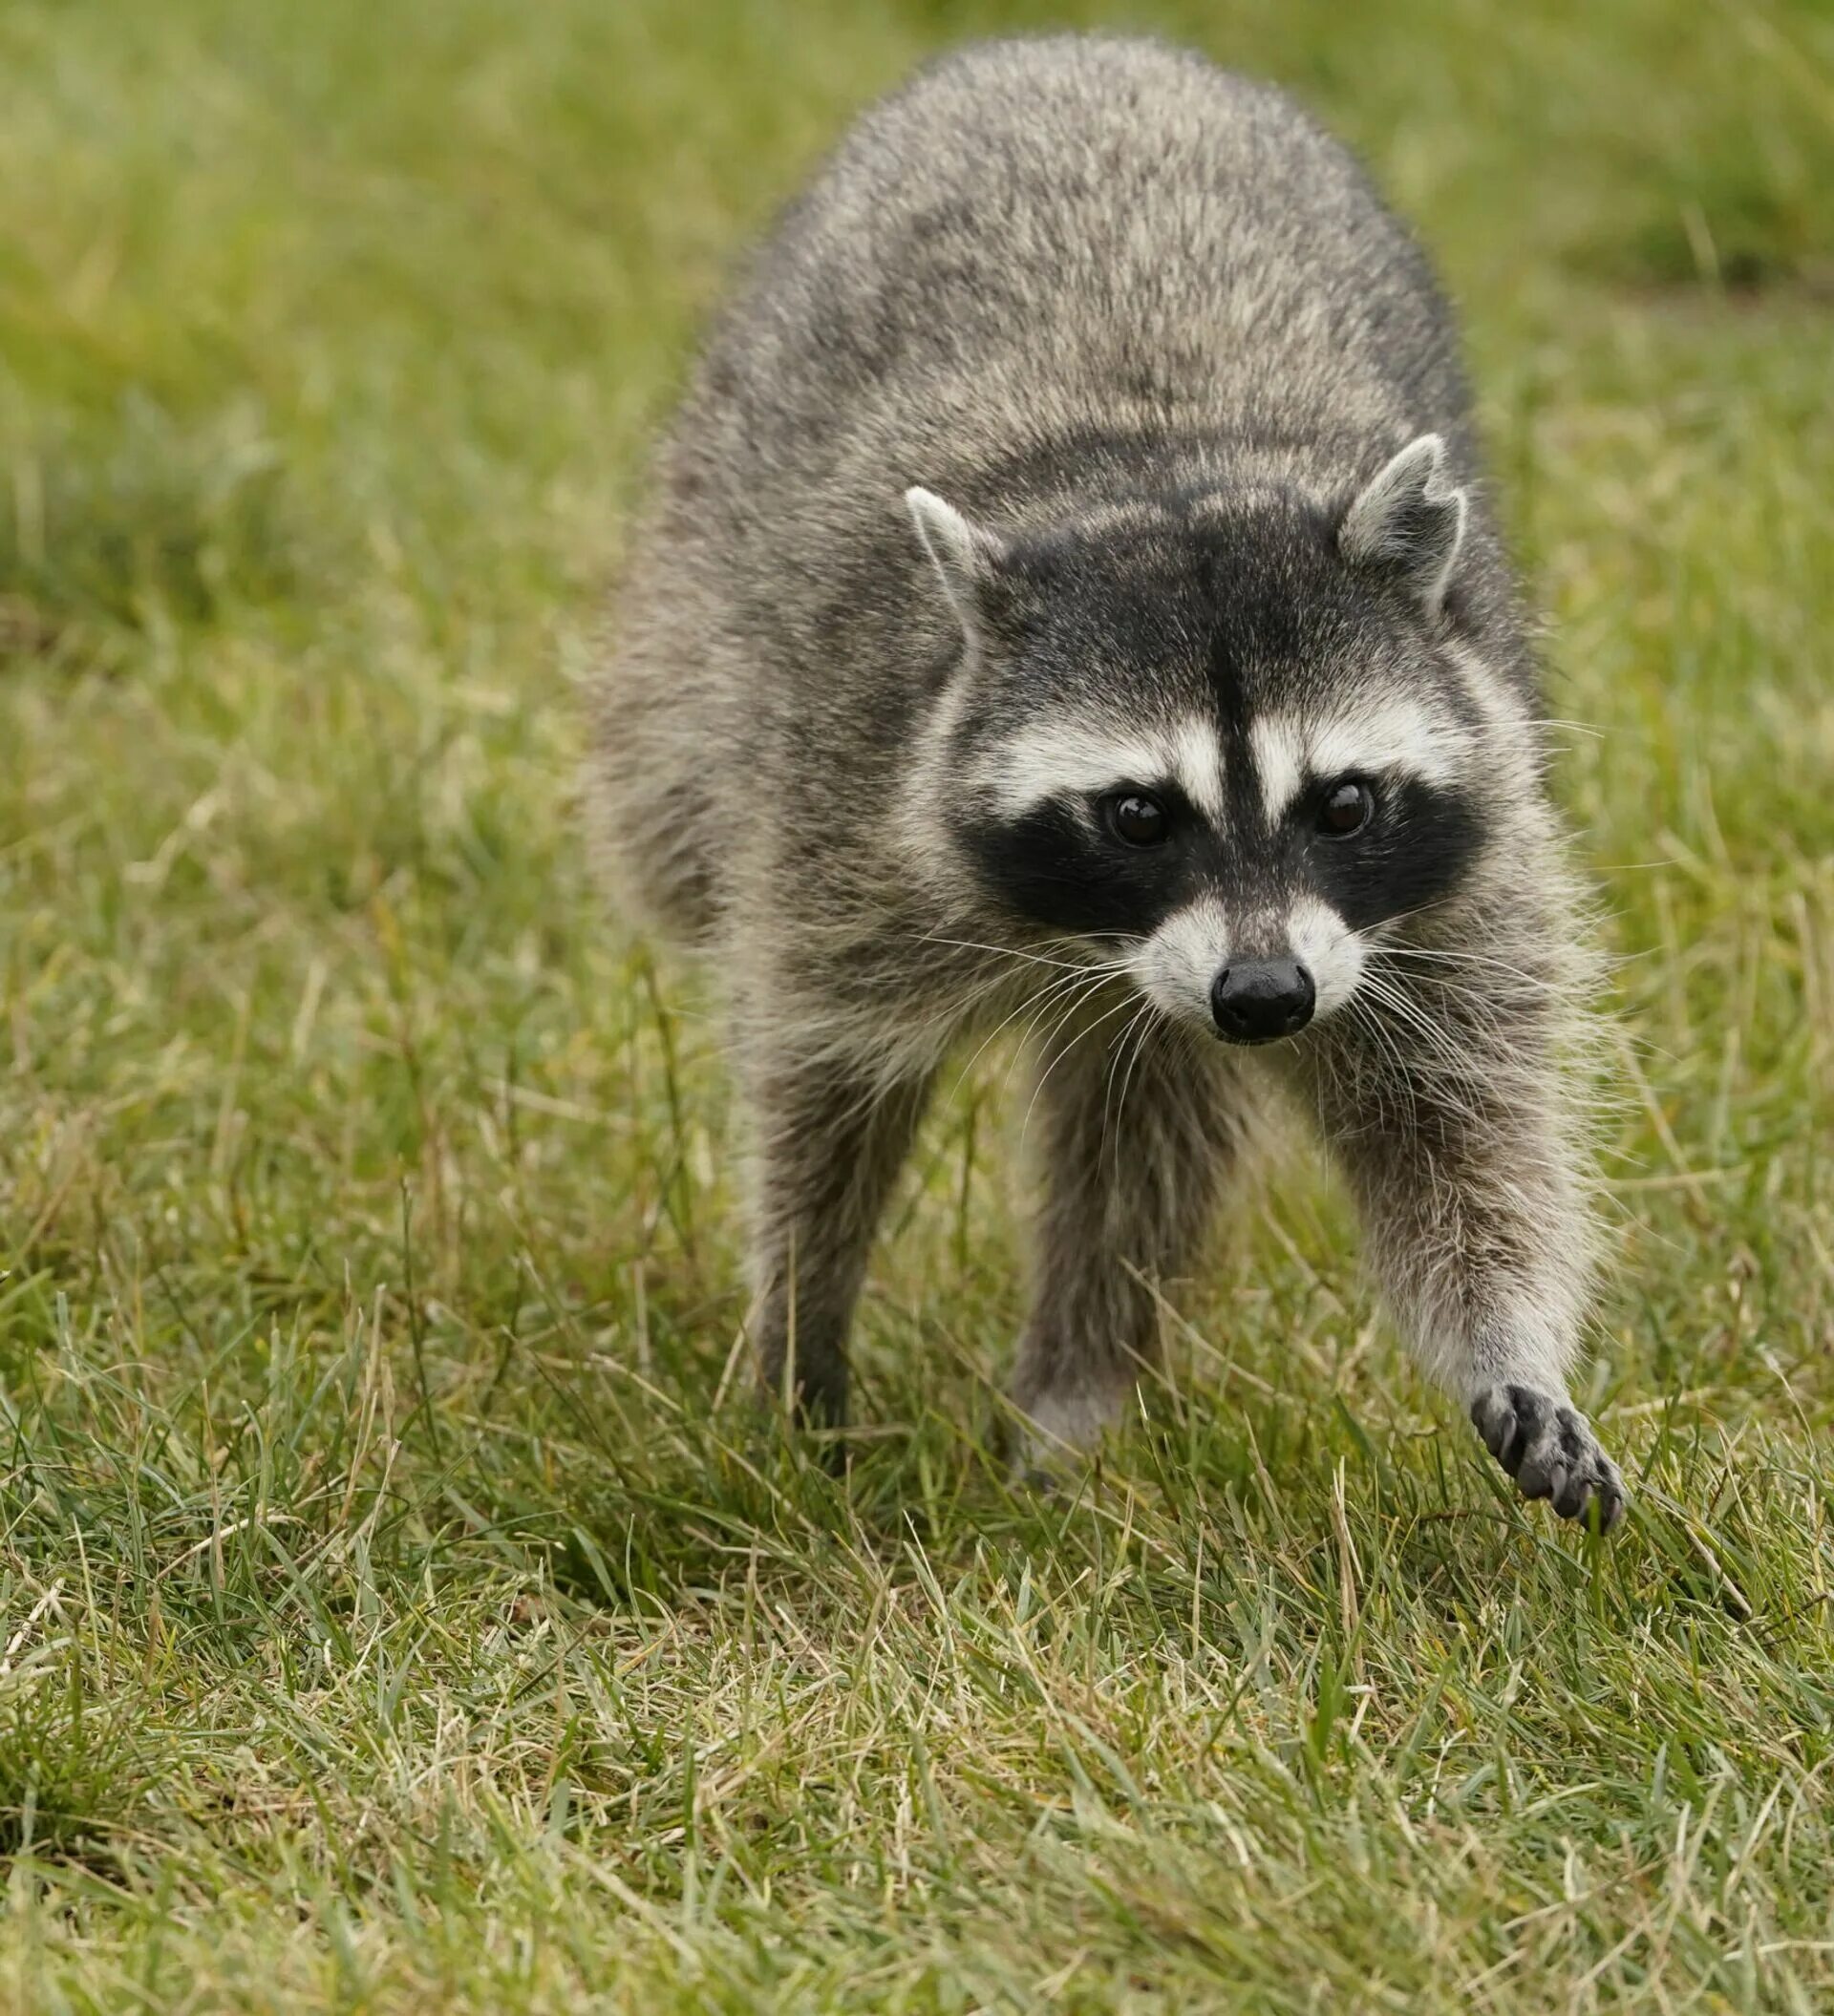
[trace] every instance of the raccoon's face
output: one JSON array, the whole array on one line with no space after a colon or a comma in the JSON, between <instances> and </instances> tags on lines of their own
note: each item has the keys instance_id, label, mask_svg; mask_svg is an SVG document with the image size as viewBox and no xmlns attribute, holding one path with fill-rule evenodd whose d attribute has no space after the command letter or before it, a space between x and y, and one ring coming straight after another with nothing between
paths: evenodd
<instances>
[{"instance_id":1,"label":"raccoon's face","mask_svg":"<svg viewBox=\"0 0 1834 2016\"><path fill-rule=\"evenodd\" d=\"M1445 642L1465 503L1444 479L1441 444L1431 435L1404 450L1344 511L1287 493L1156 499L1039 538L1000 542L922 491L910 507L970 642L948 714L945 801L928 811L1003 915L1117 952L1143 993L1166 1014L1243 1044L1286 1038L1352 1000L1383 927L1452 895L1467 873L1485 830L1483 719Z\"/></svg>"}]
</instances>

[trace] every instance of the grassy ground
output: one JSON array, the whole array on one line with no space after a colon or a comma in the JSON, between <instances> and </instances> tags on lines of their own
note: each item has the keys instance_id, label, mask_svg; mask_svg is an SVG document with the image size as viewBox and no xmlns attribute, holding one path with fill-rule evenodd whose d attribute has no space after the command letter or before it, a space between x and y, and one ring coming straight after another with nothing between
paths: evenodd
<instances>
[{"instance_id":1,"label":"grassy ground","mask_svg":"<svg viewBox=\"0 0 1834 2016\"><path fill-rule=\"evenodd\" d=\"M1359 1282L1346 1215L1301 1158L1194 1295L1166 1388L1075 1504L1017 1501L987 1454L1019 1289L999 1061L937 1114L863 1311L863 1426L845 1482L759 1437L744 1411L721 1087L705 1006L612 942L584 879L570 809L575 678L650 423L724 259L858 104L930 48L1043 9L778 0L399 4L14 0L0 15L0 2006L23 2009L1826 2009L1834 2000L1834 21L1820 6L1166 0L1130 14L1291 83L1362 146L1461 295L1510 520L1547 613L1558 712L1577 722L1561 781L1609 905L1627 1029L1609 1163L1617 1263L1586 1390L1638 1494L1628 1530L1602 1546L1515 1502L1471 1435L1404 1368Z\"/></svg>"}]
</instances>

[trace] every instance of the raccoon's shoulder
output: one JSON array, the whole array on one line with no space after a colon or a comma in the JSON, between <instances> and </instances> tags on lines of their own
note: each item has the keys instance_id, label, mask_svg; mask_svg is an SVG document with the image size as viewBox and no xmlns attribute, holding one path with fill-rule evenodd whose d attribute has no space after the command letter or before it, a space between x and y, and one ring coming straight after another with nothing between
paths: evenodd
<instances>
[{"instance_id":1,"label":"raccoon's shoulder","mask_svg":"<svg viewBox=\"0 0 1834 2016\"><path fill-rule=\"evenodd\" d=\"M1212 143L1220 127L1235 128L1257 150L1284 140L1294 152L1341 153L1340 143L1294 96L1272 83L1226 70L1196 50L1145 34L1061 32L988 39L955 48L920 68L861 118L832 159L839 166L856 146L880 137L895 145L956 131L966 138L1022 137L1026 153L1063 159L1085 154L1091 118L1115 134L1129 131L1142 157L1169 141L1176 152L1187 120L1206 129ZM1142 131L1132 120L1142 114L1159 123Z\"/></svg>"},{"instance_id":2,"label":"raccoon's shoulder","mask_svg":"<svg viewBox=\"0 0 1834 2016\"><path fill-rule=\"evenodd\" d=\"M1364 392L1371 377L1438 373L1456 400L1449 319L1424 260L1348 151L1285 93L1223 71L1194 53L1127 37L1060 35L972 45L935 63L864 115L766 241L714 334L701 380L706 401L743 413L734 436L805 450L868 414L881 423L950 383L1005 381L1047 404L1123 398L1239 403L1230 393L1285 374ZM964 396L955 419L971 431L1006 409ZM1420 424L1450 422L1447 411L1417 413Z\"/></svg>"},{"instance_id":3,"label":"raccoon's shoulder","mask_svg":"<svg viewBox=\"0 0 1834 2016\"><path fill-rule=\"evenodd\" d=\"M1107 311L1152 315L1172 288L1227 290L1251 274L1263 285L1277 263L1309 269L1313 286L1332 267L1398 257L1422 281L1407 242L1349 151L1286 92L1223 70L1196 53L1152 40L1106 35L1057 34L972 44L937 60L863 114L771 235L753 268L752 318L784 332L821 327L827 362L858 366L864 383L880 380L901 361L940 362L1026 324L1013 317L1069 310L1083 323Z\"/></svg>"}]
</instances>

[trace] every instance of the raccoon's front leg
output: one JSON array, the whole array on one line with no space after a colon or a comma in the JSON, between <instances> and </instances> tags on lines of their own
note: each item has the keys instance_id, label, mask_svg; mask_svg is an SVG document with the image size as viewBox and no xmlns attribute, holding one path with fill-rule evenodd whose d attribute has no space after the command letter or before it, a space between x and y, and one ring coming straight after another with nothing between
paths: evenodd
<instances>
[{"instance_id":1,"label":"raccoon's front leg","mask_svg":"<svg viewBox=\"0 0 1834 2016\"><path fill-rule=\"evenodd\" d=\"M771 1395L784 1397L799 1418L839 1426L845 1418L848 1382L846 1341L874 1230L922 1115L930 1086L928 1075L885 1085L825 1060L816 1063L771 1055L752 1058L742 1073L753 1108L756 1140L751 1178L752 1335L761 1382Z\"/></svg>"},{"instance_id":2,"label":"raccoon's front leg","mask_svg":"<svg viewBox=\"0 0 1834 2016\"><path fill-rule=\"evenodd\" d=\"M1418 1358L1461 1401L1490 1452L1529 1498L1548 1498L1563 1518L1584 1518L1595 1504L1603 1529L1616 1523L1628 1496L1617 1468L1567 1395L1567 1371L1576 1353L1589 1275L1591 1241L1580 1178L1561 1119L1562 1089L1533 1029L1523 1033L1524 1048L1490 1047L1471 1029L1416 1056L1410 1020L1373 1038L1367 1029L1333 1028L1312 1085L1321 1126L1356 1192L1377 1278Z\"/></svg>"},{"instance_id":3,"label":"raccoon's front leg","mask_svg":"<svg viewBox=\"0 0 1834 2016\"><path fill-rule=\"evenodd\" d=\"M1195 1049L1176 1032L1155 1023L1137 1053L1123 1016L1116 1037L1092 1027L1045 1050L1026 1127L1041 1165L1043 1202L1035 1231L1033 1304L1013 1373L1013 1399L1034 1425L1024 1455L1032 1463L1090 1446L1121 1412L1141 1372L1158 1360L1159 1310L1153 1287L1188 1270L1209 1225L1221 1178L1235 1155L1242 1129L1241 1087L1224 1060Z\"/></svg>"}]
</instances>

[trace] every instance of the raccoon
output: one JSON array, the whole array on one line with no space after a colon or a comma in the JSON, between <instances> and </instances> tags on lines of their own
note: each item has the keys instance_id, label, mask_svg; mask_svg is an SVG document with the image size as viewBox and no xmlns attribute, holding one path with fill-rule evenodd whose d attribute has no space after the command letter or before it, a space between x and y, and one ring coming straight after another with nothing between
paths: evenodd
<instances>
[{"instance_id":1,"label":"raccoon","mask_svg":"<svg viewBox=\"0 0 1834 2016\"><path fill-rule=\"evenodd\" d=\"M1546 740L1523 606L1485 497L1454 322L1421 253L1347 152L1284 94L1153 41L1064 34L966 46L868 111L777 225L714 326L658 459L594 690L590 796L599 844L626 911L700 953L729 1004L730 1059L750 1120L751 1326L766 1386L819 1421L844 1418L847 1335L871 1238L944 1058L967 1036L1024 1026L1036 1059L1027 1132L1042 1182L1032 1300L1011 1390L1034 1454L1087 1450L1125 1407L1157 1350L1162 1284L1191 1273L1269 1091L1300 1101L1354 1193L1374 1267L1402 1331L1525 1495L1609 1527L1626 1503L1620 1475L1567 1395L1593 1252L1573 1037L1589 984L1565 837L1543 785Z\"/></svg>"}]
</instances>

